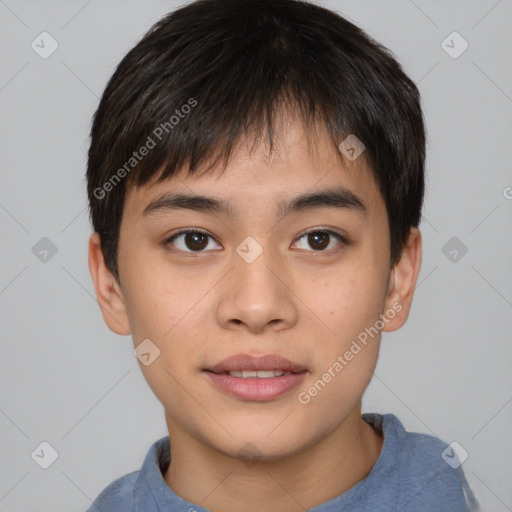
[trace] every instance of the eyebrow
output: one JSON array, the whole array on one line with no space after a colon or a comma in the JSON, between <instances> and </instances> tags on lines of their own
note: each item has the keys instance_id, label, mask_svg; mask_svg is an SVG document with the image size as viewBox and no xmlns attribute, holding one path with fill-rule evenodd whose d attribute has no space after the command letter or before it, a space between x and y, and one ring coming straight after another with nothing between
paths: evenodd
<instances>
[{"instance_id":1,"label":"eyebrow","mask_svg":"<svg viewBox=\"0 0 512 512\"><path fill-rule=\"evenodd\" d=\"M334 187L313 192L301 194L289 200L278 203L277 216L282 217L292 214L316 209L327 208L348 209L364 215L367 213L367 207L359 197L351 191L342 187ZM198 195L178 193L165 193L158 197L146 206L142 213L143 217L158 213L170 212L177 209L187 209L204 213L212 213L229 217L235 216L235 211L229 202L219 198Z\"/></svg>"}]
</instances>

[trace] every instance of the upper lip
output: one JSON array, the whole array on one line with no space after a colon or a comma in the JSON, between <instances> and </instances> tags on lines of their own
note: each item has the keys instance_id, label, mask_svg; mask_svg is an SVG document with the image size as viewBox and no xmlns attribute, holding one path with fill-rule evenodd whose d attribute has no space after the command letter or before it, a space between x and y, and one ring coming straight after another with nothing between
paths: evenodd
<instances>
[{"instance_id":1,"label":"upper lip","mask_svg":"<svg viewBox=\"0 0 512 512\"><path fill-rule=\"evenodd\" d=\"M271 354L258 357L251 356L247 354L238 354L229 357L212 366L204 369L216 373L223 373L233 371L251 370L255 371L260 370L279 370L287 372L302 372L307 370L305 367L276 354Z\"/></svg>"}]
</instances>

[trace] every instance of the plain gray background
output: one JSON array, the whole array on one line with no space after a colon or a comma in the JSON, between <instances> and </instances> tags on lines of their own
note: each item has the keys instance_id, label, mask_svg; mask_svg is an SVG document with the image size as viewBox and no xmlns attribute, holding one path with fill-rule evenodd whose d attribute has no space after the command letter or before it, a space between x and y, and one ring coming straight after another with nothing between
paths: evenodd
<instances>
[{"instance_id":1,"label":"plain gray background","mask_svg":"<svg viewBox=\"0 0 512 512\"><path fill-rule=\"evenodd\" d=\"M121 58L160 17L178 5L175 1L68 0L42 1L0 0L0 48L1 168L0 213L2 241L0 276L0 303L2 323L0 370L0 512L81 511L114 479L139 468L151 443L167 434L162 408L145 383L134 356L131 338L115 335L103 324L87 265L87 244L90 233L84 179L90 122L104 87ZM512 1L332 0L322 3L343 14L392 50L421 91L429 136L427 168L428 184L423 223L424 260L412 312L407 325L397 333L384 334L376 375L363 399L364 411L396 414L409 430L434 434L448 442L457 441L470 454L463 466L469 482L486 512L512 511L512 371L511 321L512 315L512 170ZM56 51L44 60L30 45L45 30L59 43ZM59 454L49 469L42 469L31 456L44 440ZM456 58L464 43L457 35L447 38L450 56L441 43L456 30L470 46ZM49 243L50 239L57 252L40 255Z\"/></svg>"}]
</instances>

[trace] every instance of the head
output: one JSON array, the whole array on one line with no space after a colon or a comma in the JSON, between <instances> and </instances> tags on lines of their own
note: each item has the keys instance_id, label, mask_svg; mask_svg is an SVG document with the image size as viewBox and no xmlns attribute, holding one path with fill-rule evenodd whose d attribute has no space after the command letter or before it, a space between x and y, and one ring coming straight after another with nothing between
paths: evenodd
<instances>
[{"instance_id":1,"label":"head","mask_svg":"<svg viewBox=\"0 0 512 512\"><path fill-rule=\"evenodd\" d=\"M132 335L135 346L149 339L155 359L141 367L152 390L165 407L168 426L232 456L249 440L271 458L287 455L334 431L356 409L377 362L381 331L397 330L407 319L421 258L419 229L424 185L425 132L418 90L389 51L341 16L315 5L294 0L200 0L179 9L160 20L122 60L107 86L93 120L87 174L91 218L95 234L91 235L89 261L98 299L106 323L115 333ZM307 369L299 388L272 400L248 401L221 393L209 383L206 371L226 357L241 353L257 356L276 353ZM284 429L268 436L282 413L296 408ZM309 392L327 371L332 377L316 390ZM222 425L211 423L222 414Z\"/></svg>"}]
</instances>

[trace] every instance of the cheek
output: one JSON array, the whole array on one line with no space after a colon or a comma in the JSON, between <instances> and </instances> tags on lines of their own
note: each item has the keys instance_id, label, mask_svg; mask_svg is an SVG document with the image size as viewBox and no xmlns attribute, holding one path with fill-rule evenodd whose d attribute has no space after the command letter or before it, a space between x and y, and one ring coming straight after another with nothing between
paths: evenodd
<instances>
[{"instance_id":1,"label":"cheek","mask_svg":"<svg viewBox=\"0 0 512 512\"><path fill-rule=\"evenodd\" d=\"M172 312L174 308L165 308L169 301L169 297L160 290L154 288L145 283L145 287L143 283L132 283L132 289L129 300L126 301L126 308L132 329L133 339L135 344L146 338L149 338L159 345L163 341L165 333L175 322L174 316Z\"/></svg>"},{"instance_id":2,"label":"cheek","mask_svg":"<svg viewBox=\"0 0 512 512\"><path fill-rule=\"evenodd\" d=\"M128 282L128 286L125 303L135 341L146 338L154 339L163 343L167 341L180 326L188 323L196 317L200 308L195 307L207 291L207 283L194 281L193 286L179 274L166 272L164 266L141 265L137 267L134 261L131 278Z\"/></svg>"},{"instance_id":3,"label":"cheek","mask_svg":"<svg viewBox=\"0 0 512 512\"><path fill-rule=\"evenodd\" d=\"M383 311L385 296L385 280L382 275L375 271L375 267L354 266L351 272L339 274L337 280L331 279L323 284L322 291L318 295L316 304L318 308L315 312L329 328L317 346L315 370L315 378L320 380L325 373L325 380L329 381L327 392L322 392L323 398L319 403L328 404L338 396L344 396L351 404L351 398L360 396L370 381L378 358L380 338L380 316Z\"/></svg>"},{"instance_id":4,"label":"cheek","mask_svg":"<svg viewBox=\"0 0 512 512\"><path fill-rule=\"evenodd\" d=\"M168 411L180 411L185 403L190 400L190 393L201 402L197 378L199 370L198 356L204 352L204 340L197 334L202 332L202 320L196 314L190 314L190 305L180 302L176 305L174 301L164 300L168 295L162 294L162 300L159 304L140 301L138 311L135 313L139 319L139 339L151 339L157 348L158 356L150 365L139 364L145 379L157 398Z\"/></svg>"},{"instance_id":5,"label":"cheek","mask_svg":"<svg viewBox=\"0 0 512 512\"><path fill-rule=\"evenodd\" d=\"M381 274L375 271L375 267L370 266L365 268L354 268L349 272L341 273L325 282L316 296L314 301L317 307L316 311L333 333L341 339L353 337L366 328L375 324L379 317L385 304L386 286L387 281Z\"/></svg>"},{"instance_id":6,"label":"cheek","mask_svg":"<svg viewBox=\"0 0 512 512\"><path fill-rule=\"evenodd\" d=\"M300 404L304 406L304 412L311 416L327 418L325 428L329 429L339 423L357 404L368 385L371 379L377 362L380 342L380 330L375 326L383 310L385 291L385 280L373 269L360 266L343 275L339 273L337 282L331 279L323 284L322 291L316 298L317 313L329 328L326 335L317 340L314 370L306 385L300 390L302 394L297 397Z\"/></svg>"},{"instance_id":7,"label":"cheek","mask_svg":"<svg viewBox=\"0 0 512 512\"><path fill-rule=\"evenodd\" d=\"M211 287L211 283L196 280L193 284L182 276L140 272L130 283L130 299L127 303L127 310L132 328L134 344L138 345L142 340L149 339L155 344L159 351L158 359L149 366L140 365L145 377L157 397L159 387L168 388L173 381L171 375L181 381L188 378L187 373L191 371L191 366L202 352L200 348L205 342L203 334L209 312L213 307L208 291Z\"/></svg>"}]
</instances>

